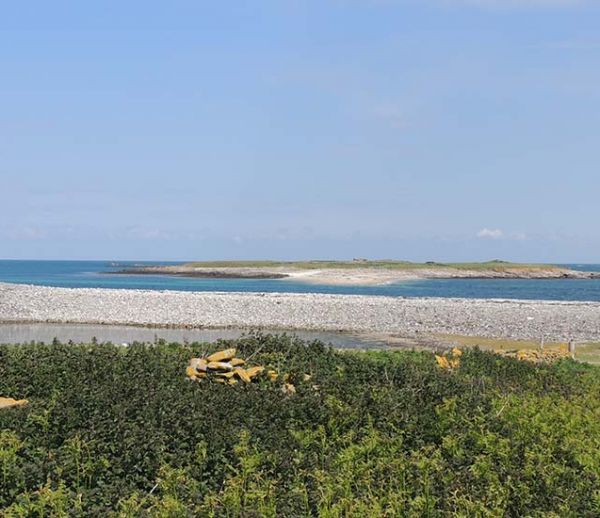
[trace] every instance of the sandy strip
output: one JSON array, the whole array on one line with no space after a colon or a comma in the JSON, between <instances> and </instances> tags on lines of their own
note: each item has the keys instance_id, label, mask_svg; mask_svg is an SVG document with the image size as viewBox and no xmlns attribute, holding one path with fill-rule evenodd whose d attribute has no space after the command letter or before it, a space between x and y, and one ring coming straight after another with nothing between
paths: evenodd
<instances>
[{"instance_id":1,"label":"sandy strip","mask_svg":"<svg viewBox=\"0 0 600 518\"><path fill-rule=\"evenodd\" d=\"M400 334L409 337L436 333L521 339L573 340L600 341L600 303L426 298L399 298L357 295L234 293L53 288L0 283L0 322L52 322L219 328L230 327L250 327L268 329L296 329Z\"/></svg>"},{"instance_id":2,"label":"sandy strip","mask_svg":"<svg viewBox=\"0 0 600 518\"><path fill-rule=\"evenodd\" d=\"M379 286L401 282L423 279L428 278L423 275L415 271L405 271L362 269L327 269L323 270L308 270L304 271L292 270L287 270L282 272L291 279L317 284L323 284L341 286Z\"/></svg>"}]
</instances>

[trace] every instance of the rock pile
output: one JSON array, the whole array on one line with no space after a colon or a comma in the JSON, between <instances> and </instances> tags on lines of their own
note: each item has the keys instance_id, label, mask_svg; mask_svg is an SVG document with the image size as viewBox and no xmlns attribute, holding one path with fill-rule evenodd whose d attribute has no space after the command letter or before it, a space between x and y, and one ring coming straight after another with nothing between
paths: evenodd
<instances>
[{"instance_id":1,"label":"rock pile","mask_svg":"<svg viewBox=\"0 0 600 518\"><path fill-rule=\"evenodd\" d=\"M241 381L246 383L250 383L260 375L265 369L261 366L245 367L246 360L235 357L236 353L236 349L232 348L216 352L205 358L192 358L186 370L188 378L195 381L210 380L219 383L225 383L234 385ZM272 373L269 371L270 378Z\"/></svg>"},{"instance_id":2,"label":"rock pile","mask_svg":"<svg viewBox=\"0 0 600 518\"><path fill-rule=\"evenodd\" d=\"M296 394L296 386L290 382L290 376L287 374L280 375L276 370L267 370L262 366L258 366L246 367L246 360L236 357L236 349L232 348L213 353L205 358L192 358L186 370L187 377L191 380L196 381L201 381L205 380L223 384L234 385L238 384L239 382L250 383L258 379L263 372L266 374L266 379L272 382L282 381L281 391L286 394ZM302 379L306 382L310 380L312 376L305 373ZM313 384L313 389L318 390L318 386Z\"/></svg>"}]
</instances>

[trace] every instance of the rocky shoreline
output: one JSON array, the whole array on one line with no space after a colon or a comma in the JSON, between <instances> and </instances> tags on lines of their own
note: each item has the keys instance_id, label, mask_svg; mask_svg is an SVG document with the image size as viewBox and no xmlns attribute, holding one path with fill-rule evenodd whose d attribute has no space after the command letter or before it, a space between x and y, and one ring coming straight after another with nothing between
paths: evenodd
<instances>
[{"instance_id":1,"label":"rocky shoreline","mask_svg":"<svg viewBox=\"0 0 600 518\"><path fill-rule=\"evenodd\" d=\"M220 270L206 270L180 271L176 270L171 267L156 267L146 267L128 268L114 272L99 272L103 274L132 275L165 275L192 278L238 279L279 279L288 278L289 274L281 273L256 271L246 272L232 272Z\"/></svg>"},{"instance_id":2,"label":"rocky shoreline","mask_svg":"<svg viewBox=\"0 0 600 518\"><path fill-rule=\"evenodd\" d=\"M574 302L387 297L379 296L269 293L186 292L96 289L75 289L6 284L0 283L0 322L25 323L42 322L206 328L228 328L237 327L265 329L312 330L394 334L409 337L445 334L537 340L555 340L600 341L600 302Z\"/></svg>"}]
</instances>

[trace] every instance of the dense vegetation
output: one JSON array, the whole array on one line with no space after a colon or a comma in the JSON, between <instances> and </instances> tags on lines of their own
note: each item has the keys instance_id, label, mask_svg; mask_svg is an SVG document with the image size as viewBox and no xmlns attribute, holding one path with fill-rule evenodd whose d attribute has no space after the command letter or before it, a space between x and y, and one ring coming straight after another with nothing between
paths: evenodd
<instances>
[{"instance_id":1,"label":"dense vegetation","mask_svg":"<svg viewBox=\"0 0 600 518\"><path fill-rule=\"evenodd\" d=\"M232 386L186 380L185 369L190 357L207 353L207 345L32 345L0 347L0 395L30 399L26 407L0 410L0 515L5 516L250 516L598 516L600 512L600 369L565 360L551 366L530 364L476 350L465 352L456 369L441 369L431 353L403 352L339 353L319 343L304 344L288 337L252 336L234 342L241 356L288 374L297 393L283 393L282 380Z\"/></svg>"},{"instance_id":2,"label":"dense vegetation","mask_svg":"<svg viewBox=\"0 0 600 518\"><path fill-rule=\"evenodd\" d=\"M486 262L451 263L430 262L420 263L396 260L364 260L342 261L321 260L303 261L280 261L258 260L256 261L210 261L189 263L185 266L212 268L240 267L253 268L285 267L303 269L351 269L364 268L410 270L445 268L461 270L473 270L498 271L502 272L514 270L551 270L559 267L546 264L528 264L514 263L498 260L494 260Z\"/></svg>"}]
</instances>

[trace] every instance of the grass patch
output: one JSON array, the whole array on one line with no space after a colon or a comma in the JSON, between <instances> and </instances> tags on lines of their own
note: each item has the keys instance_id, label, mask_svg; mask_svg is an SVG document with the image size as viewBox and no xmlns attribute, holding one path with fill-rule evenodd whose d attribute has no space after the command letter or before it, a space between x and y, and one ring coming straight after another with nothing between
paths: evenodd
<instances>
[{"instance_id":1,"label":"grass patch","mask_svg":"<svg viewBox=\"0 0 600 518\"><path fill-rule=\"evenodd\" d=\"M578 344L576 347L576 359L580 361L585 362L596 365L600 365L600 343L596 342L597 343L590 343Z\"/></svg>"},{"instance_id":2,"label":"grass patch","mask_svg":"<svg viewBox=\"0 0 600 518\"><path fill-rule=\"evenodd\" d=\"M440 369L432 353L400 351L337 352L318 342L306 343L284 336L257 335L209 346L205 344L107 345L40 345L0 346L0 395L29 399L28 406L0 411L0 513L3 517L40 516L278 516L368 517L379 516L596 516L600 512L600 369L568 360L551 365L533 365L472 348L463 353L458 368ZM190 357L235 345L240 356L287 374L297 392L283 393L282 380L232 386L188 381L184 371Z\"/></svg>"},{"instance_id":3,"label":"grass patch","mask_svg":"<svg viewBox=\"0 0 600 518\"><path fill-rule=\"evenodd\" d=\"M496 352L521 351L531 351L540 349L541 344L539 341L527 340L516 340L493 338L441 334L436 336L442 340L461 347L476 347L486 350ZM586 342L588 343L577 343L575 350L575 360L596 365L600 365L600 343ZM568 352L568 345L564 342L545 342L544 349L550 351Z\"/></svg>"},{"instance_id":4,"label":"grass patch","mask_svg":"<svg viewBox=\"0 0 600 518\"><path fill-rule=\"evenodd\" d=\"M472 336L454 335L441 334L436 336L442 339L462 347L478 347L485 350L500 352L515 350L528 350L539 349L541 344L539 341L527 340L518 340L498 338L476 337ZM562 350L567 348L567 344L563 342L545 342L544 347L551 350Z\"/></svg>"}]
</instances>

